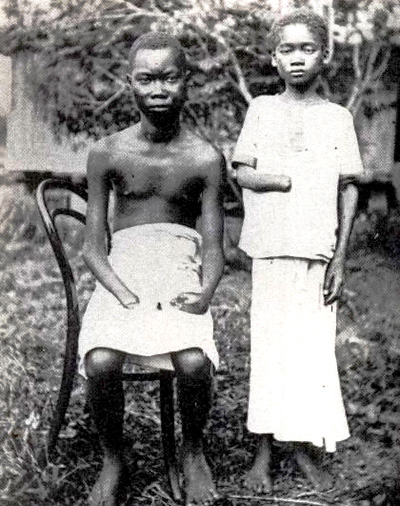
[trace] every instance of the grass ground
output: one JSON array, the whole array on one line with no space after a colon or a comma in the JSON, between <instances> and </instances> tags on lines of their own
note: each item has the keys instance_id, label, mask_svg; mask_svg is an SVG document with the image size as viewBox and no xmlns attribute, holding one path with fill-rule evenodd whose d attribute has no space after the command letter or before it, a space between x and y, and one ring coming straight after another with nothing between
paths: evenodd
<instances>
[{"instance_id":1,"label":"grass ground","mask_svg":"<svg viewBox=\"0 0 400 506\"><path fill-rule=\"evenodd\" d=\"M394 215L385 230L372 226L370 220L358 219L348 266L348 276L338 324L338 358L343 388L352 434L349 440L340 444L338 453L324 459L335 477L335 489L327 494L316 494L297 472L285 446L276 445L274 502L272 497L254 497L241 488L240 475L251 463L254 441L245 429L249 363L249 329L250 277L249 272L227 269L213 301L217 340L222 360L221 373L217 378L215 400L208 431L209 455L225 505L286 504L378 506L400 505L400 495L397 480L399 473L400 407L399 360L400 310L398 302L400 291L400 218ZM25 203L23 208L7 215L10 226L0 226L0 335L1 357L0 386L0 504L6 506L76 506L83 505L101 464L95 433L85 412L83 380L77 378L67 418L68 423L61 435L55 460L40 468L37 461L41 449L45 447L46 432L59 381L64 333L64 298L58 270L46 239L35 225L25 223L22 217L36 212ZM124 506L148 505L173 506L164 477L159 437L158 393L155 385L149 384L139 390L129 387L127 393L125 422L126 452L131 477ZM80 298L85 305L93 288L93 279L85 268L80 252L82 233L67 232L67 249L76 273Z\"/></svg>"}]
</instances>

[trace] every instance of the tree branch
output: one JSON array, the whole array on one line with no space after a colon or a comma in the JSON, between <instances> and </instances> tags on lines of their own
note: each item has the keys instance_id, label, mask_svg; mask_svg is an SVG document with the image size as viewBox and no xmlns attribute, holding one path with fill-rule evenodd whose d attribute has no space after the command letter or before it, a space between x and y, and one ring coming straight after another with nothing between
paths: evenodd
<instances>
[{"instance_id":1,"label":"tree branch","mask_svg":"<svg viewBox=\"0 0 400 506\"><path fill-rule=\"evenodd\" d=\"M350 96L347 102L346 107L355 115L358 108L360 104L358 100L359 96L365 91L365 85L371 71L371 62L373 62L373 58L376 58L376 49L375 44L373 47L370 53L369 53L365 71L363 76L361 64L360 49L360 44L356 43L353 47L352 58L353 67L355 78L351 91Z\"/></svg>"},{"instance_id":2,"label":"tree branch","mask_svg":"<svg viewBox=\"0 0 400 506\"><path fill-rule=\"evenodd\" d=\"M94 110L94 114L97 115L105 109L114 101L118 99L125 91L127 87L126 85L122 86L121 87L121 88L105 101L102 105L98 107Z\"/></svg>"},{"instance_id":3,"label":"tree branch","mask_svg":"<svg viewBox=\"0 0 400 506\"><path fill-rule=\"evenodd\" d=\"M328 82L325 78L321 78L320 81L321 88L323 89L324 95L326 98L330 98L331 96L331 90Z\"/></svg>"},{"instance_id":4,"label":"tree branch","mask_svg":"<svg viewBox=\"0 0 400 506\"><path fill-rule=\"evenodd\" d=\"M352 59L353 67L355 78L357 81L361 79L362 75L361 67L360 62L360 44L356 44L353 46Z\"/></svg>"},{"instance_id":5,"label":"tree branch","mask_svg":"<svg viewBox=\"0 0 400 506\"><path fill-rule=\"evenodd\" d=\"M355 79L351 89L350 95L347 101L346 106L351 112L353 112L353 108L359 92L360 88L360 84L362 76L362 71L360 61L360 44L354 44L352 54L352 62L354 74Z\"/></svg>"},{"instance_id":6,"label":"tree branch","mask_svg":"<svg viewBox=\"0 0 400 506\"><path fill-rule=\"evenodd\" d=\"M375 43L373 43L371 50L369 53L366 66L366 69L363 80L364 82L368 82L371 78L377 58L381 50L382 46L383 45L379 42Z\"/></svg>"},{"instance_id":7,"label":"tree branch","mask_svg":"<svg viewBox=\"0 0 400 506\"><path fill-rule=\"evenodd\" d=\"M346 103L346 108L350 110L353 114L355 114L355 110L354 105L357 99L358 95L360 91L360 87L359 82L355 81L352 87L350 95Z\"/></svg>"},{"instance_id":8,"label":"tree branch","mask_svg":"<svg viewBox=\"0 0 400 506\"><path fill-rule=\"evenodd\" d=\"M242 69L234 51L228 48L234 70L236 74L238 87L242 94L246 102L249 104L253 98L248 88Z\"/></svg>"},{"instance_id":9,"label":"tree branch","mask_svg":"<svg viewBox=\"0 0 400 506\"><path fill-rule=\"evenodd\" d=\"M115 75L98 63L95 63L95 67L99 70L107 77L114 82L118 84L122 87L126 87L127 85L127 83Z\"/></svg>"},{"instance_id":10,"label":"tree branch","mask_svg":"<svg viewBox=\"0 0 400 506\"><path fill-rule=\"evenodd\" d=\"M205 32L205 36L212 36L217 43L225 49L228 54L233 66L234 71L236 75L237 81L237 85L238 89L247 103L249 104L253 97L252 96L248 88L242 69L234 51L232 50L227 41L224 40L221 36L215 35L210 32L209 34ZM200 30L203 32L205 30ZM197 29L200 27L196 27Z\"/></svg>"},{"instance_id":11,"label":"tree branch","mask_svg":"<svg viewBox=\"0 0 400 506\"><path fill-rule=\"evenodd\" d=\"M371 87L371 84L381 78L382 74L386 70L390 57L391 52L389 46L384 53L381 62L376 69L375 66L380 53L384 47L381 42L374 42L367 58L365 71L363 75L359 61L360 61L359 48L357 51L358 55L355 55L353 50L353 65L356 65L355 70L356 79L355 79L350 96L346 105L349 110L355 115L362 103L363 99L363 95L367 89Z\"/></svg>"},{"instance_id":12,"label":"tree branch","mask_svg":"<svg viewBox=\"0 0 400 506\"><path fill-rule=\"evenodd\" d=\"M383 55L381 63L378 66L371 75L371 80L375 81L381 78L382 74L384 73L387 68L390 59L391 53L391 48L389 45Z\"/></svg>"}]
</instances>

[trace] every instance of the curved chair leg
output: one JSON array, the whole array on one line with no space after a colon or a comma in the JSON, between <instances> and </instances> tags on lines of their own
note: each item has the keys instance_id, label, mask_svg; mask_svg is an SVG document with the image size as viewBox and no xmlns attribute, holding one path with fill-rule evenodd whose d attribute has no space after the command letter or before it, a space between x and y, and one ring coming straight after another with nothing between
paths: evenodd
<instances>
[{"instance_id":1,"label":"curved chair leg","mask_svg":"<svg viewBox=\"0 0 400 506\"><path fill-rule=\"evenodd\" d=\"M80 326L78 321L70 321L68 323L66 347L61 384L57 401L53 417L50 426L48 441L48 452L50 457L53 452L57 443L58 436L64 421L65 416L71 395L76 368L77 352L77 346Z\"/></svg>"},{"instance_id":2,"label":"curved chair leg","mask_svg":"<svg viewBox=\"0 0 400 506\"><path fill-rule=\"evenodd\" d=\"M181 500L182 496L179 484L179 475L176 457L175 430L174 423L175 418L174 413L174 401L173 374L169 372L161 372L160 381L160 398L161 420L162 439L166 472L168 477L173 499L177 501Z\"/></svg>"}]
</instances>

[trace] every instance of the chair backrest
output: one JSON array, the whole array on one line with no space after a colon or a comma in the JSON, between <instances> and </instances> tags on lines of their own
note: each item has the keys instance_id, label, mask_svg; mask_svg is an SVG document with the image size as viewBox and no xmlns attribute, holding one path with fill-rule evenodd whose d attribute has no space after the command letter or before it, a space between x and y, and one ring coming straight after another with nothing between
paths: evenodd
<instances>
[{"instance_id":1,"label":"chair backrest","mask_svg":"<svg viewBox=\"0 0 400 506\"><path fill-rule=\"evenodd\" d=\"M48 203L48 196L51 191L56 190L63 190L67 196L73 194L80 197L86 202L88 198L87 189L83 184L79 184L63 179L55 179L51 178L43 181L38 186L36 195L38 208L45 230L50 242L62 276L66 295L68 319L68 327L74 327L76 332L80 328L79 311L79 306L75 281L72 269L59 234L56 223L56 218L60 216L68 216L73 218L85 225L86 219L85 214L69 207L56 207L50 209ZM106 231L107 237L108 249L110 249L111 243L111 234L108 225Z\"/></svg>"}]
</instances>

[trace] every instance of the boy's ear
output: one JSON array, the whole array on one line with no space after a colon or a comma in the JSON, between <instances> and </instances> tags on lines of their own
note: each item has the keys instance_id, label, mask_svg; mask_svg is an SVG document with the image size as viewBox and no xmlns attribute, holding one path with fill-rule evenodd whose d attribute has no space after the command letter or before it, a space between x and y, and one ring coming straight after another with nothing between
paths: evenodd
<instances>
[{"instance_id":1,"label":"boy's ear","mask_svg":"<svg viewBox=\"0 0 400 506\"><path fill-rule=\"evenodd\" d=\"M322 56L323 60L323 64L328 64L330 59L330 53L329 48L324 48Z\"/></svg>"},{"instance_id":2,"label":"boy's ear","mask_svg":"<svg viewBox=\"0 0 400 506\"><path fill-rule=\"evenodd\" d=\"M275 51L272 51L271 54L271 63L273 67L277 67L276 55Z\"/></svg>"}]
</instances>

